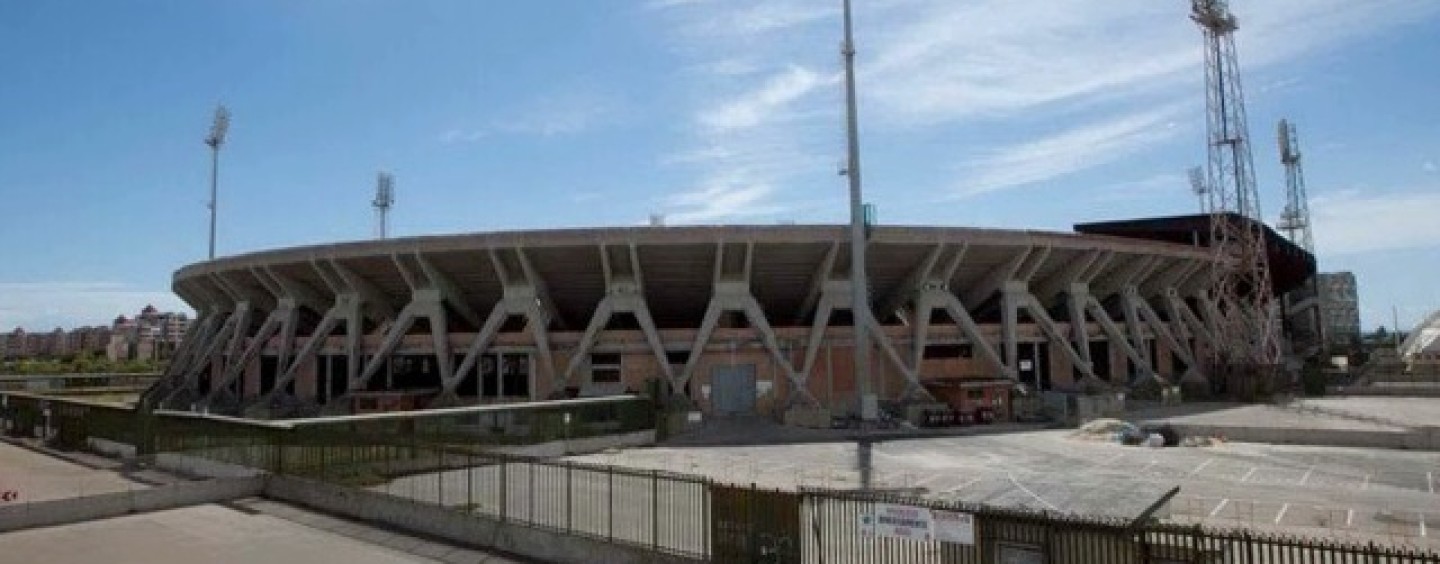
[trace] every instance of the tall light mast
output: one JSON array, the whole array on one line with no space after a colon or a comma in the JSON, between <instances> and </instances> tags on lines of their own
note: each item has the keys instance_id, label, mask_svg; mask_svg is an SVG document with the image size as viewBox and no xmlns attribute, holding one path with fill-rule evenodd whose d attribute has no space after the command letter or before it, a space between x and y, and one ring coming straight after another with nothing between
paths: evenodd
<instances>
[{"instance_id":1,"label":"tall light mast","mask_svg":"<svg viewBox=\"0 0 1440 564\"><path fill-rule=\"evenodd\" d=\"M841 49L844 65L846 103L847 155L845 173L849 184L852 314L854 334L854 376L857 383L858 411L863 419L869 419L878 415L868 406L871 399L868 324L873 316L869 305L866 269L866 248L867 242L864 207L862 193L858 130L858 116L854 61L856 53L853 36L851 0L843 0L843 16L844 38Z\"/></svg>"},{"instance_id":2,"label":"tall light mast","mask_svg":"<svg viewBox=\"0 0 1440 564\"><path fill-rule=\"evenodd\" d=\"M1238 25L1225 0L1192 0L1191 18L1204 32L1208 146L1208 173L1211 192L1211 243L1214 259L1210 295L1218 311L1217 325L1219 340L1210 350L1214 367L1220 371L1264 375L1280 362L1278 315L1273 297L1265 234L1248 135L1248 126L1234 37Z\"/></svg>"},{"instance_id":3,"label":"tall light mast","mask_svg":"<svg viewBox=\"0 0 1440 564\"><path fill-rule=\"evenodd\" d=\"M1198 200L1200 214L1206 214L1210 213L1210 188L1206 178L1204 168L1196 166L1189 169L1188 174L1191 187Z\"/></svg>"},{"instance_id":4,"label":"tall light mast","mask_svg":"<svg viewBox=\"0 0 1440 564\"><path fill-rule=\"evenodd\" d=\"M378 222L378 237L384 240L387 236L388 211L394 205L394 176L390 173L382 171L377 174L376 194L372 204L376 211Z\"/></svg>"},{"instance_id":5,"label":"tall light mast","mask_svg":"<svg viewBox=\"0 0 1440 564\"><path fill-rule=\"evenodd\" d=\"M1294 124L1283 118L1278 125L1278 139L1280 150L1281 162L1284 166L1286 175L1286 206L1280 216L1278 227L1289 239L1314 255L1314 243L1306 190L1301 163L1301 154Z\"/></svg>"},{"instance_id":6,"label":"tall light mast","mask_svg":"<svg viewBox=\"0 0 1440 564\"><path fill-rule=\"evenodd\" d=\"M228 130L231 114L224 105L220 105L216 108L210 132L204 142L212 149L212 163L209 208L210 213L208 258L211 260L215 259L218 185L218 162L220 149L224 143Z\"/></svg>"}]
</instances>

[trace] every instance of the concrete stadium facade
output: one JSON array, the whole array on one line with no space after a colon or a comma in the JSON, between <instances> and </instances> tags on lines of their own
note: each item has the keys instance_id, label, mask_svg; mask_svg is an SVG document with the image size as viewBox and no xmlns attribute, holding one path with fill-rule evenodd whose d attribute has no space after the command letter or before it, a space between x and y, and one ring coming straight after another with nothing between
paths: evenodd
<instances>
[{"instance_id":1,"label":"concrete stadium facade","mask_svg":"<svg viewBox=\"0 0 1440 564\"><path fill-rule=\"evenodd\" d=\"M941 227L875 227L867 244L873 314L851 314L847 233L843 226L707 226L576 229L430 236L279 249L188 265L174 275L173 290L198 311L198 319L162 382L146 396L157 406L269 417L459 405L642 391L658 383L712 414L751 413L778 417L792 407L849 412L858 404L852 361L852 325L857 318L873 327L871 386L881 402L933 402L940 386L992 381L1031 389L1124 388L1147 382L1206 382L1197 362L1209 341L1205 275L1213 256L1203 247L1102 235Z\"/></svg>"}]
</instances>

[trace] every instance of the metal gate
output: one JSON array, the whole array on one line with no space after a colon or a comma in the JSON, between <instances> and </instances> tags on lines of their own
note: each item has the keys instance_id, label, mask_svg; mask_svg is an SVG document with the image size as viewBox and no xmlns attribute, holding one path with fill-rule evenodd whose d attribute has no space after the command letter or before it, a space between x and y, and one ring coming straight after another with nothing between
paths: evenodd
<instances>
[{"instance_id":1,"label":"metal gate","mask_svg":"<svg viewBox=\"0 0 1440 564\"><path fill-rule=\"evenodd\" d=\"M754 364L718 366L713 369L711 381L711 402L713 410L717 415L727 415L748 414L754 411L757 392L756 383L756 369Z\"/></svg>"},{"instance_id":2,"label":"metal gate","mask_svg":"<svg viewBox=\"0 0 1440 564\"><path fill-rule=\"evenodd\" d=\"M713 563L791 563L800 561L800 511L801 497L799 493L718 485L711 485L711 519L713 546Z\"/></svg>"}]
</instances>

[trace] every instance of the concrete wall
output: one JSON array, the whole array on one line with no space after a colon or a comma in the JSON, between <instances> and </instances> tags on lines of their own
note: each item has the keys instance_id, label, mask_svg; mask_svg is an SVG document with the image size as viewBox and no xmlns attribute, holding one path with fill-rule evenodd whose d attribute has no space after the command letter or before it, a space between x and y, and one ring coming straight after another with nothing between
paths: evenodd
<instances>
[{"instance_id":1,"label":"concrete wall","mask_svg":"<svg viewBox=\"0 0 1440 564\"><path fill-rule=\"evenodd\" d=\"M200 504L220 502L259 495L264 491L265 477L255 476L247 478L233 478L181 483L161 487L0 507L0 532L50 526L122 516L128 514L184 507Z\"/></svg>"},{"instance_id":2,"label":"concrete wall","mask_svg":"<svg viewBox=\"0 0 1440 564\"><path fill-rule=\"evenodd\" d=\"M1440 428L1428 427L1414 429L1407 431L1378 431L1335 429L1200 425L1186 423L1169 423L1183 436L1222 436L1231 441L1279 444L1421 450L1440 450Z\"/></svg>"},{"instance_id":3,"label":"concrete wall","mask_svg":"<svg viewBox=\"0 0 1440 564\"><path fill-rule=\"evenodd\" d=\"M603 562L617 564L668 563L692 563L698 560L656 553L644 548L628 546L515 524L385 494L285 476L271 476L265 487L265 497L413 533L467 545L492 548L548 562L577 563Z\"/></svg>"}]
</instances>

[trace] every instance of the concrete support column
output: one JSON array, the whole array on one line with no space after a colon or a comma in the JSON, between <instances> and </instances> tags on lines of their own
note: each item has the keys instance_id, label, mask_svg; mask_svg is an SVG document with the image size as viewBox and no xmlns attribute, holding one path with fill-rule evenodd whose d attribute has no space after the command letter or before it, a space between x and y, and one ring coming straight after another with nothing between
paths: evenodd
<instances>
[{"instance_id":1,"label":"concrete support column","mask_svg":"<svg viewBox=\"0 0 1440 564\"><path fill-rule=\"evenodd\" d=\"M1018 375L1018 342L1017 331L1020 302L1020 295L1014 292L1006 291L1001 293L1001 313L1002 317L1001 332L1001 340L1004 353L1004 360L1009 374Z\"/></svg>"},{"instance_id":2,"label":"concrete support column","mask_svg":"<svg viewBox=\"0 0 1440 564\"><path fill-rule=\"evenodd\" d=\"M1092 367L1093 375L1093 361L1090 344L1091 342L1088 331L1088 322L1085 312L1085 304L1088 299L1088 288L1083 284L1071 284L1066 294L1066 302L1070 322L1071 336L1075 346L1084 362Z\"/></svg>"}]
</instances>

